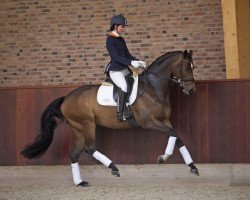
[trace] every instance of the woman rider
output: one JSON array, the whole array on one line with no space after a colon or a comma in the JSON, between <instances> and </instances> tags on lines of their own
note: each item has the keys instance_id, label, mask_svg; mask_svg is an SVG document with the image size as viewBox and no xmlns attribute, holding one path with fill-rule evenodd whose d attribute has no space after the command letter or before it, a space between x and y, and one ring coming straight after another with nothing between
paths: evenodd
<instances>
[{"instance_id":1,"label":"woman rider","mask_svg":"<svg viewBox=\"0 0 250 200\"><path fill-rule=\"evenodd\" d=\"M126 104L127 94L127 84L125 78L130 72L129 65L136 68L141 67L146 68L146 64L144 61L140 61L130 54L125 41L121 35L125 32L125 28L127 25L127 21L124 16L120 15L115 15L117 16L112 17L110 23L110 33L106 40L106 46L108 51L111 58L111 62L107 65L106 71L112 80L119 88L119 92L117 104L117 115L118 121L126 121L127 118L131 117L131 115L128 111Z\"/></svg>"}]
</instances>

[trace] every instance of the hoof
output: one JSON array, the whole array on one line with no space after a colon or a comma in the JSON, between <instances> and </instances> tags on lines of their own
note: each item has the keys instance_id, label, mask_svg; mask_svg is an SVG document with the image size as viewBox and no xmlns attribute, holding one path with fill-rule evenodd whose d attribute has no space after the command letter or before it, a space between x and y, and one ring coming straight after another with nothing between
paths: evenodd
<instances>
[{"instance_id":1,"label":"hoof","mask_svg":"<svg viewBox=\"0 0 250 200\"><path fill-rule=\"evenodd\" d=\"M163 155L162 155L158 157L158 162L159 164L163 164L165 162L163 158Z\"/></svg>"},{"instance_id":2,"label":"hoof","mask_svg":"<svg viewBox=\"0 0 250 200\"><path fill-rule=\"evenodd\" d=\"M119 171L113 171L112 169L111 174L117 177L120 177L120 175Z\"/></svg>"},{"instance_id":3,"label":"hoof","mask_svg":"<svg viewBox=\"0 0 250 200\"><path fill-rule=\"evenodd\" d=\"M190 169L190 172L195 175L199 176L199 172L198 169Z\"/></svg>"},{"instance_id":4,"label":"hoof","mask_svg":"<svg viewBox=\"0 0 250 200\"><path fill-rule=\"evenodd\" d=\"M82 181L82 182L77 185L77 186L86 187L90 186L88 182L84 181Z\"/></svg>"}]
</instances>

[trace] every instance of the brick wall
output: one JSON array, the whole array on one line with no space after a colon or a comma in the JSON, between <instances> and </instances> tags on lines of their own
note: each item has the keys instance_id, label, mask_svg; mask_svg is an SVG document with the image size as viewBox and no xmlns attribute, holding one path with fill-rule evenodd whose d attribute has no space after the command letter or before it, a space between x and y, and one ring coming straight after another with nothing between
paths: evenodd
<instances>
[{"instance_id":1,"label":"brick wall","mask_svg":"<svg viewBox=\"0 0 250 200\"><path fill-rule=\"evenodd\" d=\"M165 52L176 50L190 49L194 51L195 79L222 79L226 78L225 68L221 0L173 0L121 0L117 1L103 0L94 0L88 1L80 0L10 0L0 2L0 86L48 85L89 84L97 84L104 78L103 74L104 68L109 59L105 46L105 40L109 27L109 20L113 15L122 13L127 17L129 25L125 37L130 52L137 57L150 63Z\"/></svg>"}]
</instances>

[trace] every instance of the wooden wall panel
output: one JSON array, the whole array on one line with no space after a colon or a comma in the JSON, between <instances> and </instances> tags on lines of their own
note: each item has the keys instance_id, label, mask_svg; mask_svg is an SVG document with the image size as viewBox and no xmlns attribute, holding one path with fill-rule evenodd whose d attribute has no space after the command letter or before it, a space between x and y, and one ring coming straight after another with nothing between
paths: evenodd
<instances>
[{"instance_id":1,"label":"wooden wall panel","mask_svg":"<svg viewBox=\"0 0 250 200\"><path fill-rule=\"evenodd\" d=\"M236 114L235 112L236 118L235 124L236 122L235 141L236 149L234 149L235 153L234 153L236 158L237 158L236 162L247 162L250 156L250 149L248 150L250 142L250 122L249 124L250 116L250 85L246 82L241 82L236 85L236 96L237 100L235 105L237 109L237 110Z\"/></svg>"},{"instance_id":2,"label":"wooden wall panel","mask_svg":"<svg viewBox=\"0 0 250 200\"><path fill-rule=\"evenodd\" d=\"M0 164L3 165L16 165L16 158L17 154L16 149L16 137L17 139L16 133L17 123L16 114L17 110L16 106L17 94L15 89L13 90L4 90L0 92L0 145Z\"/></svg>"},{"instance_id":3,"label":"wooden wall panel","mask_svg":"<svg viewBox=\"0 0 250 200\"><path fill-rule=\"evenodd\" d=\"M210 149L209 150L210 141L210 137L211 137L208 132L208 125L207 127L208 119L208 90L207 85L206 83L202 83L198 85L197 86L197 93L195 94L197 97L198 98L196 106L197 106L197 112L198 112L196 120L198 126L197 131L198 143L195 144L198 145L198 160L201 160L201 162L209 162L208 158L210 157L208 156Z\"/></svg>"},{"instance_id":4,"label":"wooden wall panel","mask_svg":"<svg viewBox=\"0 0 250 200\"><path fill-rule=\"evenodd\" d=\"M247 149L245 150L246 149L241 150L244 152L245 151L244 155L245 155L244 163L245 162L249 162L250 154L250 144L249 146L250 142L250 84L248 83L246 87L247 87L247 93L246 97L247 99L247 103L245 107L244 105L242 106L246 109L247 115L247 119L246 121L247 125L247 129L242 131L244 132L242 133L243 132L239 132L239 134L244 134L246 136L246 140L245 141L247 145Z\"/></svg>"},{"instance_id":5,"label":"wooden wall panel","mask_svg":"<svg viewBox=\"0 0 250 200\"><path fill-rule=\"evenodd\" d=\"M16 132L17 138L17 163L20 164L36 164L36 160L28 161L21 156L19 152L19 150L23 148L26 144L27 146L27 141L33 141L35 137L35 135L37 131L38 118L35 114L35 108L36 110L35 104L36 90L31 89L27 89L25 90L17 90L17 112L16 116L17 122L17 127Z\"/></svg>"},{"instance_id":6,"label":"wooden wall panel","mask_svg":"<svg viewBox=\"0 0 250 200\"><path fill-rule=\"evenodd\" d=\"M236 105L236 84L233 83L235 82L227 82L225 88L225 83L221 84L220 87L220 98L221 98L219 102L220 108L219 115L220 127L221 127L219 135L220 147L218 153L218 158L224 156L226 160L222 160L222 162L233 162L235 159L235 149L234 151L236 135L237 134L235 125L236 117L235 115L237 110Z\"/></svg>"},{"instance_id":7,"label":"wooden wall panel","mask_svg":"<svg viewBox=\"0 0 250 200\"><path fill-rule=\"evenodd\" d=\"M191 151L191 146L192 148L192 158L196 161L198 160L200 156L199 147L197 144L199 144L199 136L198 125L197 120L199 116L199 110L197 105L199 101L197 97L200 95L197 93L193 95L188 97L189 101L189 105L188 110L188 119L187 118L188 123L188 127L189 135L188 137L190 142L188 143L185 141L184 141L188 149ZM200 90L199 85L197 85L198 92ZM206 148L205 147L202 146L202 149ZM182 136L182 133L180 133L180 136ZM181 94L180 94L181 96L183 95ZM184 132L183 134L185 134Z\"/></svg>"},{"instance_id":8,"label":"wooden wall panel","mask_svg":"<svg viewBox=\"0 0 250 200\"><path fill-rule=\"evenodd\" d=\"M179 87L173 85L171 98L172 106L172 113L171 120L176 132L180 137L189 150L195 162L202 163L232 163L236 162L245 163L250 163L250 80L242 80L232 81L205 81L197 82L197 92L193 95L189 96L185 96ZM0 132L1 136L0 145L0 165L26 165L49 164L69 164L70 162L68 154L74 143L74 137L71 133L70 127L65 123L61 124L56 130L52 144L44 156L36 160L30 161L22 157L19 153L24 146L32 142L39 132L39 122L41 114L50 102L56 98L65 95L75 87L52 87L50 88L20 88L0 89L0 107L1 111L0 120ZM167 142L167 136L161 133L155 131L140 129L115 130L99 127L97 129L96 143L97 149L112 159L115 163L132 164L156 163L158 156L164 152ZM173 156L168 159L166 163L184 163L177 148L176 147ZM83 153L80 159L80 163L85 164L94 164L98 162L88 155Z\"/></svg>"},{"instance_id":9,"label":"wooden wall panel","mask_svg":"<svg viewBox=\"0 0 250 200\"><path fill-rule=\"evenodd\" d=\"M207 123L205 126L207 131L205 144L203 144L207 146L207 152L209 152L209 155L205 156L207 160L204 162L215 162L219 159L218 157L218 153L216 152L220 151L220 142L219 138L220 134L219 127L219 116L218 112L220 108L218 102L220 102L219 96L220 94L218 84L214 83L212 83L208 85L208 89L207 91L208 95L207 104L208 116ZM208 142L206 144L206 141L210 141Z\"/></svg>"}]
</instances>

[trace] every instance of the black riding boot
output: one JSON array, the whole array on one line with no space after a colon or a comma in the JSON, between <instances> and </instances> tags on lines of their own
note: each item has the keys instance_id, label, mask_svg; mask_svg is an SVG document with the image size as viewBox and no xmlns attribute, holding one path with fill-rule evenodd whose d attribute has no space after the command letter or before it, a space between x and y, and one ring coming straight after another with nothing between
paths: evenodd
<instances>
[{"instance_id":1,"label":"black riding boot","mask_svg":"<svg viewBox=\"0 0 250 200\"><path fill-rule=\"evenodd\" d=\"M126 105L127 95L128 94L120 89L119 91L117 103L117 115L118 121L122 122L123 121L127 121L125 120L131 117L131 112L133 111L130 111Z\"/></svg>"}]
</instances>

